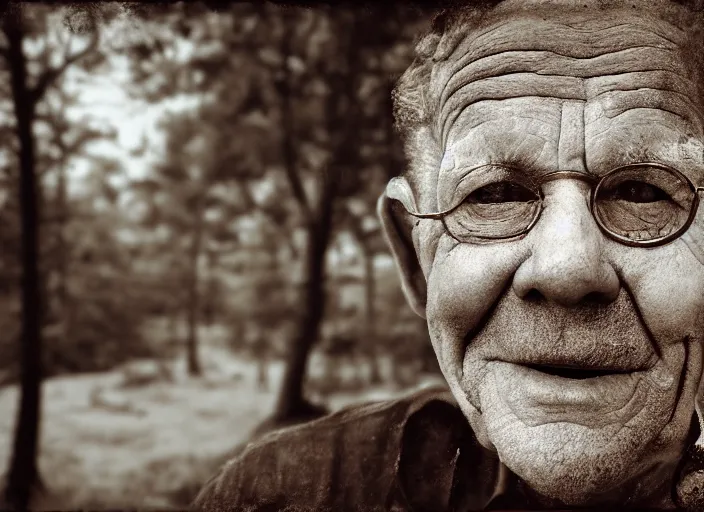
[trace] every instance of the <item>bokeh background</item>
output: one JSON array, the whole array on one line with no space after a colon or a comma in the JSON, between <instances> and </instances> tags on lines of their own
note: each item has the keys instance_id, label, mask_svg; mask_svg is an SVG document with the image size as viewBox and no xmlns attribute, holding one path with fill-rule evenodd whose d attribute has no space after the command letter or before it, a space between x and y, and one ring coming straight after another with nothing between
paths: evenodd
<instances>
[{"instance_id":1,"label":"bokeh background","mask_svg":"<svg viewBox=\"0 0 704 512\"><path fill-rule=\"evenodd\" d=\"M391 89L412 58L414 44L433 13L399 3L287 6L263 2L208 5L200 3L130 4L115 2L75 7L14 3L5 13L0 36L0 475L10 492L33 480L35 508L185 507L222 462L243 443L268 429L306 420L355 402L389 398L440 379L424 322L408 309L375 213L376 201L388 179L403 170L404 158L393 126Z\"/></svg>"}]
</instances>

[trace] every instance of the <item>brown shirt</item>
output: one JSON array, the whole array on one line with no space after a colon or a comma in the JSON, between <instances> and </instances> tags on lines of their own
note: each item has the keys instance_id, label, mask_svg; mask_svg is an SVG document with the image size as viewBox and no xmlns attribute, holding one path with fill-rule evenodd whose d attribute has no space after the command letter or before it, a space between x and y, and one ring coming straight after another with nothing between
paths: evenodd
<instances>
[{"instance_id":1,"label":"brown shirt","mask_svg":"<svg viewBox=\"0 0 704 512\"><path fill-rule=\"evenodd\" d=\"M206 512L245 511L255 512L304 511L326 512L331 511L458 512L488 510L523 510L560 509L539 504L529 498L521 481L502 464L495 453L484 448L479 444L449 391L442 388L429 388L392 401L357 405L311 422L271 433L251 443L243 452L227 463L203 488L194 503L195 510ZM699 425L694 416L691 443L699 436Z\"/></svg>"},{"instance_id":2,"label":"brown shirt","mask_svg":"<svg viewBox=\"0 0 704 512\"><path fill-rule=\"evenodd\" d=\"M252 443L238 456L224 465L202 490L194 503L195 509L205 511L370 511L454 511L523 508L528 505L515 476L499 461L497 455L477 443L467 422L448 390L432 387L392 401L354 406L312 422L271 433Z\"/></svg>"}]
</instances>

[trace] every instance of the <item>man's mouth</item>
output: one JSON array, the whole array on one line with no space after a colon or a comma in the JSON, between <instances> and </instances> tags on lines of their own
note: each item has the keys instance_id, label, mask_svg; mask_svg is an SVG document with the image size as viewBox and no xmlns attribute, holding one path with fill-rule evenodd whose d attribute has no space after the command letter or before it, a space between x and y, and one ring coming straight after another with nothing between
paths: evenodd
<instances>
[{"instance_id":1,"label":"man's mouth","mask_svg":"<svg viewBox=\"0 0 704 512\"><path fill-rule=\"evenodd\" d=\"M620 374L628 374L638 370L627 370L608 368L588 368L565 365L533 364L524 364L525 367L550 375L569 379L580 380Z\"/></svg>"},{"instance_id":2,"label":"man's mouth","mask_svg":"<svg viewBox=\"0 0 704 512\"><path fill-rule=\"evenodd\" d=\"M585 425L596 426L631 417L642 405L647 387L638 386L647 371L636 368L589 364L571 365L552 362L532 363L511 363L494 361L489 364L492 385L485 387L498 393L501 398L526 424L533 425L563 421Z\"/></svg>"}]
</instances>

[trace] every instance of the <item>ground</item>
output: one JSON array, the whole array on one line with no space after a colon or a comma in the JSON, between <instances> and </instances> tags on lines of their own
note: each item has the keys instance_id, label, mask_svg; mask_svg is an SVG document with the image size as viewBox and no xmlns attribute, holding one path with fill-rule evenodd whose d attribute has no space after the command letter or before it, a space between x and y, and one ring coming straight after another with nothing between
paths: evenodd
<instances>
[{"instance_id":1,"label":"ground","mask_svg":"<svg viewBox=\"0 0 704 512\"><path fill-rule=\"evenodd\" d=\"M271 363L271 391L259 391L256 386L256 367L250 362L236 359L226 351L212 348L204 351L205 376L197 379L187 377L180 361L174 364L175 381L128 388L121 387L124 373L120 371L48 379L43 386L40 469L50 493L35 506L46 509L93 508L183 508L189 503L193 495L226 457L228 451L247 438L251 429L271 412L282 367L280 363ZM10 452L18 395L16 386L0 389L0 474L5 474ZM363 399L385 399L404 391L387 386L355 393L333 395L328 405L333 409Z\"/></svg>"}]
</instances>

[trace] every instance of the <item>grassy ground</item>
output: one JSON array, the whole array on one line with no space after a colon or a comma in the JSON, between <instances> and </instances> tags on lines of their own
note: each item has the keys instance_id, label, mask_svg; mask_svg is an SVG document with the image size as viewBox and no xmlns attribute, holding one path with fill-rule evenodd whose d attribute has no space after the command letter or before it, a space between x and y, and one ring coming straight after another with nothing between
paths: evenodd
<instances>
[{"instance_id":1,"label":"grassy ground","mask_svg":"<svg viewBox=\"0 0 704 512\"><path fill-rule=\"evenodd\" d=\"M181 364L174 367L175 382L160 382L137 388L121 387L122 375L119 371L51 379L44 383L40 467L50 493L35 506L47 509L88 508L182 508L188 504L202 484L218 467L230 449L247 439L250 430L270 413L274 404L274 392L257 390L254 364L236 360L225 351L213 349L205 351L206 375L198 379L188 378ZM10 451L18 394L16 387L0 388L0 475L5 473ZM389 389L378 389L359 394L336 395L330 404L333 409L360 399L383 399L398 393ZM270 367L271 389L275 391L281 372L280 364ZM90 398L100 389L101 404Z\"/></svg>"}]
</instances>

